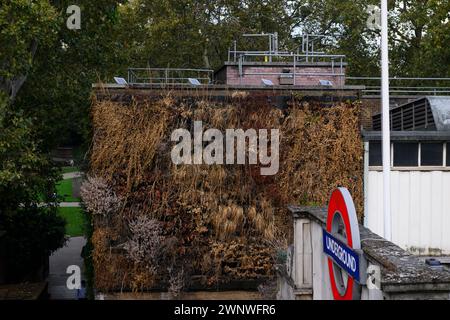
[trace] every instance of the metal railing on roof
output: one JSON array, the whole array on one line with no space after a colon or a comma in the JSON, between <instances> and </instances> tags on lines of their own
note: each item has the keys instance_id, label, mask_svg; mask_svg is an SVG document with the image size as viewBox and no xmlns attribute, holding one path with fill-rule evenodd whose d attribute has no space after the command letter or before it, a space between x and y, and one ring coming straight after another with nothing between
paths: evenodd
<instances>
[{"instance_id":1,"label":"metal railing on roof","mask_svg":"<svg viewBox=\"0 0 450 320\"><path fill-rule=\"evenodd\" d=\"M244 34L243 37L268 37L268 50L259 51L257 50L249 50L243 51L237 49L237 41L235 40L228 52L228 62L234 63L238 64L240 82L246 75L261 76L267 75L272 76L278 76L281 78L292 78L293 85L296 85L297 78L309 76L320 77L338 77L338 86L343 86L345 82L345 55L338 55L326 54L320 51L316 51L314 43L322 39L325 35L303 35L301 46L297 49L297 53L284 51L279 51L278 37L277 33L264 33L260 34ZM270 72L260 71L245 72L244 63L255 62L273 63L282 62L287 63L283 71L289 70L287 72ZM318 64L321 62L329 64L331 71L317 72L309 72L305 71L301 72L298 70L299 64L305 63Z\"/></svg>"},{"instance_id":2,"label":"metal railing on roof","mask_svg":"<svg viewBox=\"0 0 450 320\"><path fill-rule=\"evenodd\" d=\"M450 78L438 77L431 78L419 77L394 77L390 78L391 85L390 90L391 95L406 95L404 96L415 95L421 96L428 95L433 95L437 96L442 95L450 95ZM357 85L364 85L366 88L362 90L362 94L368 96L377 96L381 94L381 86L372 84L382 81L380 77L346 77L347 82ZM411 83L415 85L408 86L408 83ZM433 83L438 84L434 86L430 84ZM397 82L397 85L393 84Z\"/></svg>"},{"instance_id":3,"label":"metal railing on roof","mask_svg":"<svg viewBox=\"0 0 450 320\"><path fill-rule=\"evenodd\" d=\"M190 85L190 79L197 79L200 83L205 85L213 83L214 79L214 71L207 69L172 68L128 68L128 84L133 84L178 85Z\"/></svg>"},{"instance_id":4,"label":"metal railing on roof","mask_svg":"<svg viewBox=\"0 0 450 320\"><path fill-rule=\"evenodd\" d=\"M250 51L239 51L231 53L237 54L237 61L240 80L241 79L246 76L251 75L262 76L266 75L283 77L290 76L293 78L293 85L296 85L298 78L307 76L324 77L337 77L339 80L337 85L342 86L345 82L345 55L312 54L300 54L279 52L275 53ZM288 63L284 69L289 70L289 73L283 72L260 72L256 71L252 72L245 72L244 65L247 62L254 62L258 60L271 63L278 62L284 62ZM306 62L316 63L321 62L328 63L331 70L330 72L298 72L299 63Z\"/></svg>"}]
</instances>

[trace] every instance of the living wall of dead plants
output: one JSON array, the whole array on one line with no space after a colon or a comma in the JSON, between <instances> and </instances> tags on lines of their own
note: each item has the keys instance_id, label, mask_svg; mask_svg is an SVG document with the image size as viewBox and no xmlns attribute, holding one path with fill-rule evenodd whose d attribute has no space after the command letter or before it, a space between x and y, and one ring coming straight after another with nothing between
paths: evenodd
<instances>
[{"instance_id":1,"label":"living wall of dead plants","mask_svg":"<svg viewBox=\"0 0 450 320\"><path fill-rule=\"evenodd\" d=\"M188 288L195 277L205 286L219 286L227 281L257 279L273 276L273 268L278 251L285 249L291 240L292 222L286 208L287 204L325 205L333 189L341 185L350 189L360 213L362 206L363 149L359 128L359 104L346 103L328 107L293 101L287 109L278 109L265 99L256 99L237 93L229 104L202 100L176 100L169 95L158 100L123 104L106 100L93 102L92 114L94 132L90 162L90 175L96 182L84 187L87 202L100 198L89 194L100 192L109 194L116 209L104 214L94 211L93 257L97 289L105 291L122 289L141 290L160 287ZM174 143L169 140L173 129L184 128L192 131L193 122L202 120L204 129L215 128L223 132L227 129L280 129L280 170L276 176L261 176L259 165L173 165L169 154ZM91 208L112 207L108 204L88 204ZM145 237L156 237L151 241L145 241ZM104 184L111 188L107 193L104 189ZM139 221L148 225L139 228Z\"/></svg>"}]
</instances>

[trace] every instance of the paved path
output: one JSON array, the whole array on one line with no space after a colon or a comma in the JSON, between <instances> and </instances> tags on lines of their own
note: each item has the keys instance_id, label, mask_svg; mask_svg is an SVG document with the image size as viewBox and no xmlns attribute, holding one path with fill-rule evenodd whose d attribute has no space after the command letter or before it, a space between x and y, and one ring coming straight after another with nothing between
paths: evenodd
<instances>
[{"instance_id":1,"label":"paved path","mask_svg":"<svg viewBox=\"0 0 450 320\"><path fill-rule=\"evenodd\" d=\"M71 299L76 299L76 290L68 290L66 284L67 280L70 275L66 273L67 268L72 265L80 266L82 279L83 279L84 264L81 255L82 248L86 243L86 239L83 237L71 237L67 242L65 247L59 249L50 256L49 275L48 279L50 299L66 300Z\"/></svg>"},{"instance_id":2,"label":"paved path","mask_svg":"<svg viewBox=\"0 0 450 320\"><path fill-rule=\"evenodd\" d=\"M59 205L59 207L81 207L81 204L78 202L61 202Z\"/></svg>"},{"instance_id":3,"label":"paved path","mask_svg":"<svg viewBox=\"0 0 450 320\"><path fill-rule=\"evenodd\" d=\"M86 243L86 239L83 237L70 237L66 243L66 245L55 252L50 257L49 266L48 289L50 295L50 299L67 300L76 299L76 290L69 290L66 284L67 280L70 275L66 273L69 266L76 265L80 267L82 280L83 278L84 266L83 259L81 256L82 248ZM63 174L63 180L77 178L82 176L83 172L74 172ZM80 207L80 202L62 202L58 205L61 207Z\"/></svg>"},{"instance_id":4,"label":"paved path","mask_svg":"<svg viewBox=\"0 0 450 320\"><path fill-rule=\"evenodd\" d=\"M63 180L71 179L76 178L82 177L83 173L81 172L70 172L72 173L67 173L63 174Z\"/></svg>"},{"instance_id":5,"label":"paved path","mask_svg":"<svg viewBox=\"0 0 450 320\"><path fill-rule=\"evenodd\" d=\"M79 202L61 202L60 204L59 202L59 207L81 207L81 203ZM54 205L54 203L41 203L37 205L40 207L45 207L50 205Z\"/></svg>"}]
</instances>

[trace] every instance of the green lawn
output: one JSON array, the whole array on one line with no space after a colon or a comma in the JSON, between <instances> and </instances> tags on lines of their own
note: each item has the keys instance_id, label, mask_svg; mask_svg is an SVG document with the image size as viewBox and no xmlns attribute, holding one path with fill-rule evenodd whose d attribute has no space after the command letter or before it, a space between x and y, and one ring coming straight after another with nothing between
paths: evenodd
<instances>
[{"instance_id":1,"label":"green lawn","mask_svg":"<svg viewBox=\"0 0 450 320\"><path fill-rule=\"evenodd\" d=\"M84 236L84 223L85 223L83 210L81 208L63 207L59 207L58 210L59 214L66 219L67 223L66 228L66 234L72 236L72 237L77 236Z\"/></svg>"},{"instance_id":2,"label":"green lawn","mask_svg":"<svg viewBox=\"0 0 450 320\"><path fill-rule=\"evenodd\" d=\"M59 207L58 210L59 215L65 218L67 222L66 227L66 235L73 236L84 236L84 231L85 217L82 209L78 207ZM80 198L73 198L73 187L72 185L73 179L67 179L59 182L56 186L58 196L62 198L62 202L80 202ZM80 168L76 167L63 167L62 172L63 174L67 173L78 172Z\"/></svg>"},{"instance_id":3,"label":"green lawn","mask_svg":"<svg viewBox=\"0 0 450 320\"><path fill-rule=\"evenodd\" d=\"M63 180L59 182L56 186L58 196L63 197L63 202L78 202L81 200L78 198L74 198L72 195L72 179L66 179L68 180Z\"/></svg>"}]
</instances>

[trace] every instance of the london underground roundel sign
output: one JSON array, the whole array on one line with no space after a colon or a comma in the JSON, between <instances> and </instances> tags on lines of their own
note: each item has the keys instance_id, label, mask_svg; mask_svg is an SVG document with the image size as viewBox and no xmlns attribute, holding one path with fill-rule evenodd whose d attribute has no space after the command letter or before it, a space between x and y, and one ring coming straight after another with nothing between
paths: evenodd
<instances>
[{"instance_id":1,"label":"london underground roundel sign","mask_svg":"<svg viewBox=\"0 0 450 320\"><path fill-rule=\"evenodd\" d=\"M323 232L323 242L324 252L328 257L328 268L333 296L335 300L349 300L357 298L358 292L357 287L360 280L360 262L359 249L361 248L359 227L355 207L351 196L349 192L346 188L338 188L333 192L329 203L326 228Z\"/></svg>"}]
</instances>

